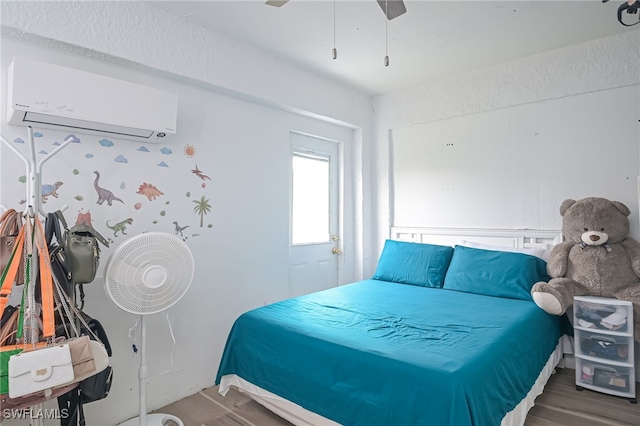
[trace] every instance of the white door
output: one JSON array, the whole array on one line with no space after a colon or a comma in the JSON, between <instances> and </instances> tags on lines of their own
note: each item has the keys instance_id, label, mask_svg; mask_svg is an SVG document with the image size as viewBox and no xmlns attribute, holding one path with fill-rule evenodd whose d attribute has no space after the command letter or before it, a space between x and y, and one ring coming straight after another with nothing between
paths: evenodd
<instances>
[{"instance_id":1,"label":"white door","mask_svg":"<svg viewBox=\"0 0 640 426\"><path fill-rule=\"evenodd\" d=\"M339 259L342 252L339 231L339 146L337 142L297 133L291 133L291 141L290 218L289 295L293 297L337 286Z\"/></svg>"}]
</instances>

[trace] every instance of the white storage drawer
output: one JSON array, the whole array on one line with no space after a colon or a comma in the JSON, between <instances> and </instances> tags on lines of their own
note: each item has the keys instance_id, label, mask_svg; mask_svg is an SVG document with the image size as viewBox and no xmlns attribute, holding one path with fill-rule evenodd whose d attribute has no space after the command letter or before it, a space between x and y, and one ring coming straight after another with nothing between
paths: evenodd
<instances>
[{"instance_id":1,"label":"white storage drawer","mask_svg":"<svg viewBox=\"0 0 640 426\"><path fill-rule=\"evenodd\" d=\"M593 297L576 297L574 303L574 327L581 329L599 331L599 330L625 334L631 334L633 325L633 314L632 305L628 302L619 301L614 299L609 299Z\"/></svg>"},{"instance_id":2,"label":"white storage drawer","mask_svg":"<svg viewBox=\"0 0 640 426\"><path fill-rule=\"evenodd\" d=\"M576 384L583 387L596 390L605 391L614 395L631 397L635 398L635 378L633 372L633 368L629 367L614 366L609 364L600 363L579 358L576 358Z\"/></svg>"},{"instance_id":3,"label":"white storage drawer","mask_svg":"<svg viewBox=\"0 0 640 426\"><path fill-rule=\"evenodd\" d=\"M606 361L613 361L623 363L632 363L633 359L629 357L633 354L633 338L630 336L622 336L605 334L577 329L575 332L575 352L577 356L585 356L594 357Z\"/></svg>"}]
</instances>

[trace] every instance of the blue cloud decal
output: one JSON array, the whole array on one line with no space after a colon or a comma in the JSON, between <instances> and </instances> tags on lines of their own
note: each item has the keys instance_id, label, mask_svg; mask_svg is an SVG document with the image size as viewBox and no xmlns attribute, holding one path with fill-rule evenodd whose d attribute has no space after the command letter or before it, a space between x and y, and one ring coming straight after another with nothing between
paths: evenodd
<instances>
[{"instance_id":1,"label":"blue cloud decal","mask_svg":"<svg viewBox=\"0 0 640 426\"><path fill-rule=\"evenodd\" d=\"M144 146L142 146L138 148L137 151L146 152L150 152L149 149Z\"/></svg>"},{"instance_id":2,"label":"blue cloud decal","mask_svg":"<svg viewBox=\"0 0 640 426\"><path fill-rule=\"evenodd\" d=\"M105 138L104 138L99 141L99 144L104 147L110 147L114 146L114 143L111 141Z\"/></svg>"},{"instance_id":3,"label":"blue cloud decal","mask_svg":"<svg viewBox=\"0 0 640 426\"><path fill-rule=\"evenodd\" d=\"M44 155L48 154L48 152L44 150L42 150L37 153L41 154L45 154Z\"/></svg>"},{"instance_id":4,"label":"blue cloud decal","mask_svg":"<svg viewBox=\"0 0 640 426\"><path fill-rule=\"evenodd\" d=\"M36 132L32 135L35 137L41 137L45 136L43 134L39 132Z\"/></svg>"},{"instance_id":5,"label":"blue cloud decal","mask_svg":"<svg viewBox=\"0 0 640 426\"><path fill-rule=\"evenodd\" d=\"M61 145L60 142L56 141L51 145L55 146L59 146Z\"/></svg>"},{"instance_id":6,"label":"blue cloud decal","mask_svg":"<svg viewBox=\"0 0 640 426\"><path fill-rule=\"evenodd\" d=\"M70 134L64 139L66 140L70 138L73 138L72 143L81 143L81 140L74 134Z\"/></svg>"},{"instance_id":7,"label":"blue cloud decal","mask_svg":"<svg viewBox=\"0 0 640 426\"><path fill-rule=\"evenodd\" d=\"M14 143L24 144L26 142L23 139L18 137L19 138L14 139Z\"/></svg>"},{"instance_id":8,"label":"blue cloud decal","mask_svg":"<svg viewBox=\"0 0 640 426\"><path fill-rule=\"evenodd\" d=\"M172 150L166 147L165 147L161 149L160 152L165 155L169 155L172 154Z\"/></svg>"},{"instance_id":9,"label":"blue cloud decal","mask_svg":"<svg viewBox=\"0 0 640 426\"><path fill-rule=\"evenodd\" d=\"M89 153L85 154L85 157L88 158L92 158L95 156L93 155L94 154Z\"/></svg>"},{"instance_id":10,"label":"blue cloud decal","mask_svg":"<svg viewBox=\"0 0 640 426\"><path fill-rule=\"evenodd\" d=\"M118 155L114 160L115 162L122 163L128 163L128 160L122 155Z\"/></svg>"},{"instance_id":11,"label":"blue cloud decal","mask_svg":"<svg viewBox=\"0 0 640 426\"><path fill-rule=\"evenodd\" d=\"M169 167L168 164L163 161L159 163L158 162L157 166L164 167Z\"/></svg>"}]
</instances>

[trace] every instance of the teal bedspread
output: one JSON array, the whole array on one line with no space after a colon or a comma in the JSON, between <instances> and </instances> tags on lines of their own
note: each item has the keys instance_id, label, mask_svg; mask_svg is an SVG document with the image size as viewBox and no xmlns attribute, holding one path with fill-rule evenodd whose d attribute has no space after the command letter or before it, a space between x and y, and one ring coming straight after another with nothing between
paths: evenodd
<instances>
[{"instance_id":1,"label":"teal bedspread","mask_svg":"<svg viewBox=\"0 0 640 426\"><path fill-rule=\"evenodd\" d=\"M524 398L553 351L562 333L561 318L546 314L531 301L508 299L434 288L428 288L374 280L366 280L262 307L245 313L237 319L229 335L216 378L216 385L224 375L233 374L316 413L345 425L495 425Z\"/></svg>"}]
</instances>

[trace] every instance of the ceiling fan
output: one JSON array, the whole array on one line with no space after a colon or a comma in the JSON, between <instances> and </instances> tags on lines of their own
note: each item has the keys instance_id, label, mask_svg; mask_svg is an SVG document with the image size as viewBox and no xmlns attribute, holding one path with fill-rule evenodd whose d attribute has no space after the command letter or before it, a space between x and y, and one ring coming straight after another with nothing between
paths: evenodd
<instances>
[{"instance_id":1,"label":"ceiling fan","mask_svg":"<svg viewBox=\"0 0 640 426\"><path fill-rule=\"evenodd\" d=\"M406 9L403 0L376 0L389 21L405 13ZM267 0L266 4L271 6L280 7L287 3L290 0Z\"/></svg>"}]
</instances>

